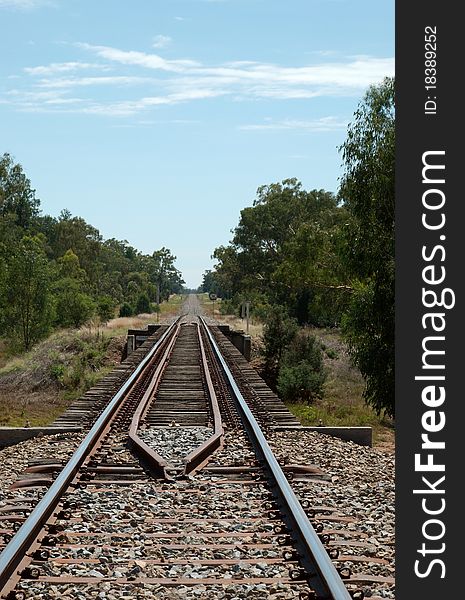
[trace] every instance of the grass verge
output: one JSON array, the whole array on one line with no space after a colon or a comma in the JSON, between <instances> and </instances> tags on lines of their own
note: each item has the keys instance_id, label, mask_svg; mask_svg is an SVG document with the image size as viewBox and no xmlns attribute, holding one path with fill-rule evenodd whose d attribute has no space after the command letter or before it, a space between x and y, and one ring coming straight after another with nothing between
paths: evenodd
<instances>
[{"instance_id":1,"label":"grass verge","mask_svg":"<svg viewBox=\"0 0 465 600\"><path fill-rule=\"evenodd\" d=\"M286 403L287 407L299 420L304 426L317 426L321 422L327 426L370 426L373 430L373 443L375 447L390 452L394 451L394 423L389 419L378 416L374 410L366 404L362 396L365 385L359 370L353 366L339 330L328 328L310 328L310 333L318 338L324 351L324 363L329 375L324 386L324 397L311 404L297 403ZM249 327L249 333L252 338L252 365L260 371L262 363L260 352L262 342L263 324L257 320L252 320ZM215 318L220 322L229 324L232 328L245 330L245 320L233 315L220 315L221 300L217 300ZM212 317L212 303L208 298L208 294L197 295L206 314Z\"/></svg>"},{"instance_id":2,"label":"grass verge","mask_svg":"<svg viewBox=\"0 0 465 600\"><path fill-rule=\"evenodd\" d=\"M0 426L43 426L52 423L69 405L73 401L94 385L120 362L128 329L145 329L148 323L156 323L156 314L143 314L133 317L113 319L103 326L90 324L78 330L59 330L39 343L29 352L11 357L0 351L0 399ZM169 302L161 304L160 322L178 313L184 297L180 296L171 296Z\"/></svg>"},{"instance_id":3,"label":"grass verge","mask_svg":"<svg viewBox=\"0 0 465 600\"><path fill-rule=\"evenodd\" d=\"M326 329L312 328L310 332L319 339L324 351L324 361L328 374L327 380L324 387L324 397L312 404L292 403L287 404L290 411L305 425L317 426L321 422L327 426L369 426L373 428L373 443L375 447L388 451L394 451L394 423L389 419L378 415L363 399L364 381L358 369L352 365L346 347L338 330L334 329Z\"/></svg>"}]
</instances>

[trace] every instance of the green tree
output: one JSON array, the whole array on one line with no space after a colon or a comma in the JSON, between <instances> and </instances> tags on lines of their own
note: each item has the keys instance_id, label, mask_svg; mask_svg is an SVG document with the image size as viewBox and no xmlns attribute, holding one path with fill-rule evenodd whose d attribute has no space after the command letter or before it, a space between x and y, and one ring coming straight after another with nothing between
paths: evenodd
<instances>
[{"instance_id":1,"label":"green tree","mask_svg":"<svg viewBox=\"0 0 465 600\"><path fill-rule=\"evenodd\" d=\"M78 281L71 278L63 278L55 285L56 301L56 324L63 327L70 327L79 328L91 318L95 311L95 305L91 297L83 292Z\"/></svg>"},{"instance_id":2,"label":"green tree","mask_svg":"<svg viewBox=\"0 0 465 600\"><path fill-rule=\"evenodd\" d=\"M57 260L57 272L59 278L56 282L54 288L56 300L56 324L63 327L71 327L78 328L88 321L95 312L95 305L92 299L86 292L88 285L87 273L80 265L80 260L73 250L69 249Z\"/></svg>"},{"instance_id":3,"label":"green tree","mask_svg":"<svg viewBox=\"0 0 465 600\"><path fill-rule=\"evenodd\" d=\"M346 243L342 254L351 277L354 290L347 312L343 320L343 329L351 355L366 380L365 399L379 414L383 411L394 416L394 200L395 132L394 80L389 78L380 85L371 87L356 111L354 120L349 127L346 141L341 148L345 165L345 171L341 186L340 195L350 216L345 231Z\"/></svg>"},{"instance_id":4,"label":"green tree","mask_svg":"<svg viewBox=\"0 0 465 600\"><path fill-rule=\"evenodd\" d=\"M40 203L35 194L35 190L31 188L31 184L29 179L25 175L20 164L16 163L9 154L5 153L0 159L0 216L4 216L8 214L14 215L15 222L20 227L24 229L29 229L39 214L39 209Z\"/></svg>"},{"instance_id":5,"label":"green tree","mask_svg":"<svg viewBox=\"0 0 465 600\"><path fill-rule=\"evenodd\" d=\"M340 323L342 313L347 303L351 288L345 267L338 254L338 250L342 243L342 229L349 216L345 208L334 204L320 210L317 217L303 222L296 228L295 235L290 238L284 247L284 257L275 272L275 280L287 289L288 302L293 308L295 316L302 323L309 322L318 326L333 326Z\"/></svg>"},{"instance_id":6,"label":"green tree","mask_svg":"<svg viewBox=\"0 0 465 600\"><path fill-rule=\"evenodd\" d=\"M298 330L298 326L296 320L289 317L285 308L281 306L273 306L269 311L264 322L263 335L263 341L264 345L263 354L265 358L265 374L270 383L274 383L276 379L283 354L289 346L296 335Z\"/></svg>"},{"instance_id":7,"label":"green tree","mask_svg":"<svg viewBox=\"0 0 465 600\"><path fill-rule=\"evenodd\" d=\"M98 281L100 273L100 253L102 246L102 237L97 229L87 223L84 219L77 217L72 217L69 211L63 210L56 224L53 236L54 238L52 246L53 253L52 258L58 259L70 250L79 257L80 267L84 269L91 284L97 292L98 290Z\"/></svg>"},{"instance_id":8,"label":"green tree","mask_svg":"<svg viewBox=\"0 0 465 600\"><path fill-rule=\"evenodd\" d=\"M17 340L22 348L29 350L31 346L49 331L53 316L50 292L50 270L43 246L43 240L38 237L25 236L17 247L13 249L13 254L8 265L4 264L2 277L4 282L3 291L4 306L3 311L3 320L7 331L13 339Z\"/></svg>"},{"instance_id":9,"label":"green tree","mask_svg":"<svg viewBox=\"0 0 465 600\"><path fill-rule=\"evenodd\" d=\"M85 270L80 267L80 263L79 258L70 248L57 261L59 270L59 276L62 278L71 278L81 282L84 282L86 278L86 274Z\"/></svg>"},{"instance_id":10,"label":"green tree","mask_svg":"<svg viewBox=\"0 0 465 600\"><path fill-rule=\"evenodd\" d=\"M315 191L307 192L302 189L302 184L295 179L287 179L282 182L259 187L253 205L242 210L239 223L234 232L232 244L238 255L239 264L242 272L243 288L249 286L259 290L276 289L275 271L285 258L285 246L295 235L300 224L316 217L324 206L335 205L335 201L331 194Z\"/></svg>"},{"instance_id":11,"label":"green tree","mask_svg":"<svg viewBox=\"0 0 465 600\"><path fill-rule=\"evenodd\" d=\"M201 293L203 292L214 293L218 296L223 297L226 296L221 287L221 285L218 281L217 274L211 270L206 270L203 275L202 283L199 287L199 292Z\"/></svg>"},{"instance_id":12,"label":"green tree","mask_svg":"<svg viewBox=\"0 0 465 600\"><path fill-rule=\"evenodd\" d=\"M150 302L149 298L147 294L143 293L144 294L140 294L137 300L136 307L136 312L137 314L146 313L151 313L151 309Z\"/></svg>"},{"instance_id":13,"label":"green tree","mask_svg":"<svg viewBox=\"0 0 465 600\"><path fill-rule=\"evenodd\" d=\"M115 316L115 306L114 302L112 298L108 296L102 296L98 298L97 305L97 313L102 323L106 323Z\"/></svg>"},{"instance_id":14,"label":"green tree","mask_svg":"<svg viewBox=\"0 0 465 600\"><path fill-rule=\"evenodd\" d=\"M221 246L215 249L212 257L218 261L212 273L212 277L207 278L207 284L213 279L221 290L223 298L230 298L247 287L247 291L256 287L256 280L245 282L245 269L247 261L247 257L245 252L240 252L231 244L228 246ZM261 281L261 276L257 276L257 280Z\"/></svg>"},{"instance_id":15,"label":"green tree","mask_svg":"<svg viewBox=\"0 0 465 600\"><path fill-rule=\"evenodd\" d=\"M143 255L124 240L103 240L98 230L80 217L75 217L67 210L63 210L57 218L39 214L39 201L20 165L15 163L9 154L4 154L0 159L0 336L10 335L24 347L28 347L47 331L55 309L54 326L79 327L97 311L104 322L113 316L113 307L123 304L122 312L132 313L137 302L143 295L143 305L139 304L139 310L150 311L150 301L169 299L169 294L181 291L183 282L175 264L175 258L168 248L162 248L151 255ZM30 287L22 283L28 279L21 276L21 270L27 270L29 263ZM38 290L35 299L29 292L43 282L43 290ZM31 251L31 242L21 241L25 236L37 242ZM24 320L23 333L19 334L20 320ZM35 309L42 305L41 312Z\"/></svg>"},{"instance_id":16,"label":"green tree","mask_svg":"<svg viewBox=\"0 0 465 600\"><path fill-rule=\"evenodd\" d=\"M119 312L119 316L122 317L129 317L133 315L134 314L134 310L132 306L128 303L126 302L121 305Z\"/></svg>"},{"instance_id":17,"label":"green tree","mask_svg":"<svg viewBox=\"0 0 465 600\"><path fill-rule=\"evenodd\" d=\"M155 285L156 293L156 299L157 303L168 300L171 293L180 293L184 282L179 271L174 267L176 258L169 249L163 247L159 250L154 252L151 257L145 260L146 266L146 270L150 275L152 283Z\"/></svg>"},{"instance_id":18,"label":"green tree","mask_svg":"<svg viewBox=\"0 0 465 600\"><path fill-rule=\"evenodd\" d=\"M228 297L255 292L267 296L270 303L283 305L302 323L328 321L332 324L339 320L343 296L348 287L337 254L337 245L346 212L338 203L334 195L323 190L304 191L301 183L295 179L287 179L282 182L259 187L253 206L242 210L239 222L230 246L216 248L214 255L218 262L213 273L213 278ZM332 299L333 310L322 311L321 307L323 295Z\"/></svg>"}]
</instances>

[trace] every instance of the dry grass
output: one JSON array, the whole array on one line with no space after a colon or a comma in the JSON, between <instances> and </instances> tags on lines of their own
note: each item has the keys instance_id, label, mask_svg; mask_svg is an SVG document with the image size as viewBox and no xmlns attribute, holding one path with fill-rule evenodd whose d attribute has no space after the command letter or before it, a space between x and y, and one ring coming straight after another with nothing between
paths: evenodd
<instances>
[{"instance_id":1,"label":"dry grass","mask_svg":"<svg viewBox=\"0 0 465 600\"><path fill-rule=\"evenodd\" d=\"M213 315L213 310L212 301L208 299L208 294L198 294L198 296L200 303L205 315L214 319L221 323L228 324L233 329L237 331L243 331L246 333L247 326L246 319L243 319L234 315L225 315L221 314L221 299L215 300L215 312ZM249 322L249 329L248 333L253 339L257 339L261 337L263 332L263 325L258 319L251 318Z\"/></svg>"},{"instance_id":2,"label":"dry grass","mask_svg":"<svg viewBox=\"0 0 465 600\"><path fill-rule=\"evenodd\" d=\"M186 299L186 295L176 294L172 294L167 302L163 302L160 306L160 319L169 318L179 315L181 311L183 303Z\"/></svg>"},{"instance_id":3,"label":"dry grass","mask_svg":"<svg viewBox=\"0 0 465 600\"><path fill-rule=\"evenodd\" d=\"M324 397L311 405L303 404L288 404L288 408L299 418L304 425L317 425L321 422L328 426L372 426L374 446L390 452L394 451L394 423L388 419L378 416L374 410L366 404L362 396L365 385L362 377L358 369L352 365L345 345L338 329L328 329L310 328L310 333L319 339L324 349L324 361L328 374L324 389Z\"/></svg>"},{"instance_id":4,"label":"dry grass","mask_svg":"<svg viewBox=\"0 0 465 600\"><path fill-rule=\"evenodd\" d=\"M112 319L104 325L92 324L83 328L94 333L100 332L104 336L114 337L116 335L122 335L127 336L127 329L146 329L148 324L154 324L158 322L162 323L165 320L178 315L180 312L185 296L174 294L170 296L168 303L167 301L160 304L160 313L144 313L129 317L119 317Z\"/></svg>"},{"instance_id":5,"label":"dry grass","mask_svg":"<svg viewBox=\"0 0 465 600\"><path fill-rule=\"evenodd\" d=\"M103 325L91 323L78 330L62 330L54 332L50 337L37 344L30 352L9 358L4 345L0 345L0 425L23 426L28 422L32 426L40 426L50 424L61 414L72 401L94 385L116 365L120 362L128 329L145 329L149 323L156 323L157 313L114 319ZM161 304L160 322L179 313L183 296L172 296L169 302Z\"/></svg>"},{"instance_id":6,"label":"dry grass","mask_svg":"<svg viewBox=\"0 0 465 600\"><path fill-rule=\"evenodd\" d=\"M111 339L105 339L100 335L86 329L57 331L34 347L31 351L11 359L0 369L0 425L23 426L28 422L32 426L46 425L54 421L72 400L77 397L101 378L120 360L124 339L119 336Z\"/></svg>"},{"instance_id":7,"label":"dry grass","mask_svg":"<svg viewBox=\"0 0 465 600\"><path fill-rule=\"evenodd\" d=\"M147 325L156 322L156 313L152 314L142 314L130 317L119 317L111 320L104 326L100 326L100 330L105 334L117 335L126 334L128 329L145 329Z\"/></svg>"},{"instance_id":8,"label":"dry grass","mask_svg":"<svg viewBox=\"0 0 465 600\"><path fill-rule=\"evenodd\" d=\"M43 391L30 393L23 390L14 391L8 390L2 390L0 397L1 416L0 417L0 426L20 427L29 426L44 426L53 422L66 408L68 403L62 399L58 393L53 391L45 392Z\"/></svg>"},{"instance_id":9,"label":"dry grass","mask_svg":"<svg viewBox=\"0 0 465 600\"><path fill-rule=\"evenodd\" d=\"M320 340L325 350L324 361L328 374L324 389L324 397L311 405L299 403L287 403L289 410L299 418L303 425L317 425L322 421L324 425L343 426L371 426L373 431L374 446L393 453L395 444L394 425L392 421L380 417L365 402L362 395L365 386L364 381L358 369L352 365L345 345L339 330L326 328L309 328L309 332ZM252 338L252 363L259 371L261 366L260 350L263 345L262 340L263 324L256 320L251 320L249 332ZM226 323L236 330L246 330L246 321L234 315L221 315L219 312L220 300L215 302L216 308L215 318L222 323ZM212 316L212 303L206 294L201 294L199 299L206 314Z\"/></svg>"}]
</instances>

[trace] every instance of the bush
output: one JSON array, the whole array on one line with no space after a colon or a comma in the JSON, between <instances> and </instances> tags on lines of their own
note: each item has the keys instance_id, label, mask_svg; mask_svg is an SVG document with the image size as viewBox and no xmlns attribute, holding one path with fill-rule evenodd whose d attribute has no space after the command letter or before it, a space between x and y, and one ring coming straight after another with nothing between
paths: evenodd
<instances>
[{"instance_id":1,"label":"bush","mask_svg":"<svg viewBox=\"0 0 465 600\"><path fill-rule=\"evenodd\" d=\"M232 300L224 299L223 298L219 306L220 314L224 315L228 315L235 314L237 310L237 308L234 304Z\"/></svg>"},{"instance_id":2,"label":"bush","mask_svg":"<svg viewBox=\"0 0 465 600\"><path fill-rule=\"evenodd\" d=\"M314 370L310 363L302 361L297 366L283 366L280 368L277 385L278 392L283 400L295 402L299 401L310 402L316 398L321 398L323 394L323 387L326 377L324 372L319 372Z\"/></svg>"},{"instance_id":3,"label":"bush","mask_svg":"<svg viewBox=\"0 0 465 600\"><path fill-rule=\"evenodd\" d=\"M140 294L137 300L136 307L136 312L137 314L146 313L150 313L151 311L151 307L150 300L147 294L143 293L141 294Z\"/></svg>"},{"instance_id":4,"label":"bush","mask_svg":"<svg viewBox=\"0 0 465 600\"><path fill-rule=\"evenodd\" d=\"M98 299L97 306L97 313L102 323L106 323L107 322L114 317L115 311L114 303L112 298L108 296L102 296Z\"/></svg>"},{"instance_id":5,"label":"bush","mask_svg":"<svg viewBox=\"0 0 465 600\"><path fill-rule=\"evenodd\" d=\"M97 374L106 364L106 354L109 342L108 340L98 341L93 338L87 341L83 340L75 340L76 344L67 347L67 350L73 352L55 356L52 356L53 362L50 368L51 377L56 380L67 393L73 394L78 391L87 389L93 385Z\"/></svg>"},{"instance_id":6,"label":"bush","mask_svg":"<svg viewBox=\"0 0 465 600\"><path fill-rule=\"evenodd\" d=\"M316 398L323 397L323 386L327 376L323 361L323 352L321 346L314 336L308 335L304 332L298 332L283 355L279 370L277 385L278 392L285 401L300 401L310 402Z\"/></svg>"},{"instance_id":7,"label":"bush","mask_svg":"<svg viewBox=\"0 0 465 600\"><path fill-rule=\"evenodd\" d=\"M60 383L62 383L63 377L65 373L65 365L61 363L57 362L58 363L53 363L50 367L50 376L55 380Z\"/></svg>"},{"instance_id":8,"label":"bush","mask_svg":"<svg viewBox=\"0 0 465 600\"><path fill-rule=\"evenodd\" d=\"M325 348L325 352L328 358L332 359L336 359L339 358L339 354L338 353L335 349L329 348Z\"/></svg>"},{"instance_id":9,"label":"bush","mask_svg":"<svg viewBox=\"0 0 465 600\"><path fill-rule=\"evenodd\" d=\"M94 313L95 306L91 298L87 294L77 291L70 287L59 294L56 305L56 316L57 324L66 327L73 327L78 328L88 321Z\"/></svg>"},{"instance_id":10,"label":"bush","mask_svg":"<svg viewBox=\"0 0 465 600\"><path fill-rule=\"evenodd\" d=\"M119 312L119 316L122 317L129 317L133 315L134 314L134 310L132 306L128 303L126 302L121 305Z\"/></svg>"},{"instance_id":11,"label":"bush","mask_svg":"<svg viewBox=\"0 0 465 600\"><path fill-rule=\"evenodd\" d=\"M251 308L251 312L253 316L261 321L265 321L266 318L270 311L270 305L265 301L258 301L253 304Z\"/></svg>"},{"instance_id":12,"label":"bush","mask_svg":"<svg viewBox=\"0 0 465 600\"><path fill-rule=\"evenodd\" d=\"M263 353L265 357L265 372L271 383L276 379L283 354L290 345L296 335L298 328L297 322L288 316L284 307L277 306L270 309L266 317L264 325L263 334L264 349Z\"/></svg>"}]
</instances>

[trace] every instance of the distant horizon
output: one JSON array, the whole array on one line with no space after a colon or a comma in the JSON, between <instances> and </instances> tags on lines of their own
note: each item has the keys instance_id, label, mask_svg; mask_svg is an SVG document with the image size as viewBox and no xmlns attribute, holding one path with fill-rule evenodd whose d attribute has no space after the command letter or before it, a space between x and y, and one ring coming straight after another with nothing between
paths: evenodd
<instances>
[{"instance_id":1,"label":"distant horizon","mask_svg":"<svg viewBox=\"0 0 465 600\"><path fill-rule=\"evenodd\" d=\"M296 176L306 189L323 189L337 193L342 160L337 148L344 142L349 121L368 87L394 74L394 2L296 0L290 7L274 0L174 0L170 2L141 0L135 9L122 2L74 0L65 3L42 0L0 0L3 34L0 43L5 57L1 68L0 113L2 124L1 154L8 152L21 164L41 202L42 213L57 217L64 208L95 226L105 238L123 239L146 255L165 245L177 258L176 265L190 289L199 287L204 271L212 268L211 254L217 246L228 244L242 208L252 205L257 187Z\"/></svg>"}]
</instances>

